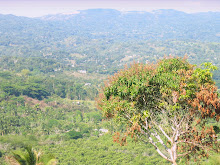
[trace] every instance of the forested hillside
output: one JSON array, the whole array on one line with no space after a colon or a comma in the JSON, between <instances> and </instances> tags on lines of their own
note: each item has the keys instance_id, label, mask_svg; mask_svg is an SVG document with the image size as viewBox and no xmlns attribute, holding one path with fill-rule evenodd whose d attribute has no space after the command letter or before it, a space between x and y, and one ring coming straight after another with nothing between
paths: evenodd
<instances>
[{"instance_id":1,"label":"forested hillside","mask_svg":"<svg viewBox=\"0 0 220 165\"><path fill-rule=\"evenodd\" d=\"M202 62L209 62L220 68L220 12L214 12L190 14L173 10L158 10L151 12L123 12L111 9L93 9L79 11L72 14L60 14L34 18L20 17L12 15L0 15L0 135L0 164L6 165L5 156L12 155L13 151L21 153L17 150L24 151L24 146L31 144L36 150L42 150L46 156L51 155L57 159L58 164L170 164L161 158L150 145L137 142L133 139L129 139L130 143L125 146L113 143L112 137L115 131L125 131L125 125L117 125L114 120L105 121L100 111L96 109L95 101L106 79L127 65L129 67L133 62L146 64L155 63L159 60L171 55L182 57L186 56L188 61L199 66ZM220 161L218 155L212 154L209 160L201 160L201 164L211 164L216 160ZM217 86L220 88L220 71L216 70L213 77ZM187 159L183 159L182 164L186 163Z\"/></svg>"},{"instance_id":2,"label":"forested hillside","mask_svg":"<svg viewBox=\"0 0 220 165\"><path fill-rule=\"evenodd\" d=\"M1 31L10 34L17 35L17 40L22 39L19 42L13 41L13 42L21 44L26 40L35 38L35 41L40 42L45 42L44 45L49 41L58 40L71 36L84 36L93 39L102 39L100 38L119 40L123 40L123 41L136 39L141 40L165 40L169 39L186 40L190 39L192 40L215 41L219 41L219 12L189 14L174 10L157 10L150 13L148 12L122 12L111 9L92 9L88 10L79 11L74 14L65 14L51 15L39 18L32 19L23 17L18 17L11 15L1 15ZM26 34L21 36L21 32ZM0 36L4 38L4 35Z\"/></svg>"}]
</instances>

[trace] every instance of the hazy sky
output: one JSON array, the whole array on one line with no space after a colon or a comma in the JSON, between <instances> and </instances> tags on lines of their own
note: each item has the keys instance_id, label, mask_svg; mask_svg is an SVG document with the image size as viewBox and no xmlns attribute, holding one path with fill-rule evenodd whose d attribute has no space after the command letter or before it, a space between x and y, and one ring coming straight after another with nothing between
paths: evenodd
<instances>
[{"instance_id":1,"label":"hazy sky","mask_svg":"<svg viewBox=\"0 0 220 165\"><path fill-rule=\"evenodd\" d=\"M63 13L71 13L77 10L81 10L93 8L110 8L125 11L129 11L133 10L140 11L150 11L158 9L174 9L191 13L197 12L218 11L220 12L220 0L0 0L0 14L12 14L20 16L36 17L50 14Z\"/></svg>"}]
</instances>

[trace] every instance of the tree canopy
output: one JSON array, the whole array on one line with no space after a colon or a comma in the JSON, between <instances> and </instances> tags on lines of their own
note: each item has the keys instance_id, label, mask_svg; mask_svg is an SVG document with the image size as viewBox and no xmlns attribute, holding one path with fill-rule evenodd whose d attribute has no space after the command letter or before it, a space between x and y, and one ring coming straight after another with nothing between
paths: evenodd
<instances>
[{"instance_id":1,"label":"tree canopy","mask_svg":"<svg viewBox=\"0 0 220 165\"><path fill-rule=\"evenodd\" d=\"M183 157L190 158L190 156L196 157L196 153L200 156L208 156L208 151L211 149L218 151L219 144L217 138L215 125L210 125L210 120L219 121L220 117L220 100L218 96L217 89L213 80L211 71L218 69L210 63L205 63L198 67L189 63L183 58L174 58L170 57L159 61L157 64L144 64L134 63L130 68L126 68L117 73L108 80L102 90L97 101L99 107L107 118L114 118L118 121L127 125L127 130L123 137L116 133L115 139L123 145L126 141L126 136L130 135L147 143L151 143L162 157L175 164Z\"/></svg>"}]
</instances>

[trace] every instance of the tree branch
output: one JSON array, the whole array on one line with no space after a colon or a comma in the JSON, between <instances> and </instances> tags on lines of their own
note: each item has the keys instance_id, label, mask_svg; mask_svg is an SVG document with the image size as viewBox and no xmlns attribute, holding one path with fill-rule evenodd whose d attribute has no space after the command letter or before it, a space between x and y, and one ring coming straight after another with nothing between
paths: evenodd
<instances>
[{"instance_id":1,"label":"tree branch","mask_svg":"<svg viewBox=\"0 0 220 165\"><path fill-rule=\"evenodd\" d=\"M178 154L177 157L183 157L193 152L193 150L190 151L183 154Z\"/></svg>"},{"instance_id":2,"label":"tree branch","mask_svg":"<svg viewBox=\"0 0 220 165\"><path fill-rule=\"evenodd\" d=\"M165 132L160 125L159 128L164 135L165 135L167 139L171 141L171 139Z\"/></svg>"},{"instance_id":3,"label":"tree branch","mask_svg":"<svg viewBox=\"0 0 220 165\"><path fill-rule=\"evenodd\" d=\"M149 134L153 135L155 137L144 125L142 125L145 130L146 129L146 131L148 132L146 132L142 129L141 129L143 134L147 135L148 139L149 139L149 143L151 143L153 145L160 156L169 161L171 162L173 161L169 158L163 153L162 152L150 136ZM157 138L160 142L166 149L168 152L169 149L167 147L160 138L161 137L157 137ZM146 141L142 139L139 135L137 135L139 139L141 139L143 142L148 143Z\"/></svg>"},{"instance_id":4,"label":"tree branch","mask_svg":"<svg viewBox=\"0 0 220 165\"><path fill-rule=\"evenodd\" d=\"M168 152L169 149L168 148L160 137L155 130L155 133L151 133L151 136L152 134L155 138L159 139L158 140L164 147Z\"/></svg>"},{"instance_id":5,"label":"tree branch","mask_svg":"<svg viewBox=\"0 0 220 165\"><path fill-rule=\"evenodd\" d=\"M159 154L161 156L165 159L171 162L173 161L170 159L162 153L156 144L150 136L148 136L149 140L150 143L154 146L156 150Z\"/></svg>"}]
</instances>

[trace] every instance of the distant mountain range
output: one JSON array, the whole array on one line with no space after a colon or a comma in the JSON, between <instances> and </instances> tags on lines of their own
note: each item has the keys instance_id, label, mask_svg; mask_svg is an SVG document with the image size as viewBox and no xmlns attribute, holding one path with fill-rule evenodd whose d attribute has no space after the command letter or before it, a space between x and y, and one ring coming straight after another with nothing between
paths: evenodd
<instances>
[{"instance_id":1,"label":"distant mountain range","mask_svg":"<svg viewBox=\"0 0 220 165\"><path fill-rule=\"evenodd\" d=\"M123 12L112 9L90 9L88 10L83 10L68 14L49 15L37 18L18 17L11 15L0 15L0 31L1 37L12 38L17 37L22 40L25 38L30 38L38 42L42 42L43 37L54 39L62 39L69 36L78 36L87 37L93 39L106 38L116 40L158 40L166 40L170 39L183 40L192 40L211 41L220 42L220 12L213 12L189 14L180 11L172 10L158 10L151 12L143 12L137 11Z\"/></svg>"}]
</instances>

